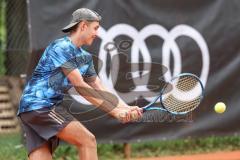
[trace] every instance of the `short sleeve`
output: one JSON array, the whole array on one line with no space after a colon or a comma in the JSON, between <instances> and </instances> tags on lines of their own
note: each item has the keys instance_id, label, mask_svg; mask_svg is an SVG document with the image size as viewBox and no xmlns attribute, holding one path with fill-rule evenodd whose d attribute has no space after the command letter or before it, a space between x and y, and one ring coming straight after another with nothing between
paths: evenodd
<instances>
[{"instance_id":1,"label":"short sleeve","mask_svg":"<svg viewBox=\"0 0 240 160\"><path fill-rule=\"evenodd\" d=\"M71 70L73 70L77 68L77 66L74 58L72 58L71 53L70 54L69 50L58 47L58 46L53 49L52 48L50 55L52 56L50 56L52 60L54 67L59 68L57 67L65 68Z\"/></svg>"},{"instance_id":2,"label":"short sleeve","mask_svg":"<svg viewBox=\"0 0 240 160\"><path fill-rule=\"evenodd\" d=\"M92 81L96 78L97 74L94 67L93 61L92 59L89 63L89 66L84 76L84 80L87 82L91 82Z\"/></svg>"}]
</instances>

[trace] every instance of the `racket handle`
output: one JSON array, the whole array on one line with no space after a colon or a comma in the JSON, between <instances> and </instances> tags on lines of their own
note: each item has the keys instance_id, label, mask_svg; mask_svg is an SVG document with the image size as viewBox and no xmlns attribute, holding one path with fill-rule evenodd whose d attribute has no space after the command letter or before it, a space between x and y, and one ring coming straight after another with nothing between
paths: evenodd
<instances>
[{"instance_id":1,"label":"racket handle","mask_svg":"<svg viewBox=\"0 0 240 160\"><path fill-rule=\"evenodd\" d=\"M147 111L154 110L163 111L167 111L167 110L161 107L157 106L146 106L141 109L143 109L143 113Z\"/></svg>"},{"instance_id":2,"label":"racket handle","mask_svg":"<svg viewBox=\"0 0 240 160\"><path fill-rule=\"evenodd\" d=\"M143 113L147 111L147 107L145 106L146 107L142 107L142 109Z\"/></svg>"}]
</instances>

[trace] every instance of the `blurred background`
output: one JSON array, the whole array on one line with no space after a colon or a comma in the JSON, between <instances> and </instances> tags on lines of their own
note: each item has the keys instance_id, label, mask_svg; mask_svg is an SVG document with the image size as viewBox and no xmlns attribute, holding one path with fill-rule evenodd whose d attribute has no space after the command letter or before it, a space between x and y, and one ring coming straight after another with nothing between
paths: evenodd
<instances>
[{"instance_id":1,"label":"blurred background","mask_svg":"<svg viewBox=\"0 0 240 160\"><path fill-rule=\"evenodd\" d=\"M216 152L222 153L240 150L240 128L239 124L240 118L240 86L240 47L239 43L240 37L240 20L238 16L240 12L240 0L213 0L209 1L193 0L150 0L146 1L140 0L73 0L69 1L59 0L50 1L44 0L39 1L29 0L0 0L0 159L26 159L26 154L24 136L16 115L22 90L38 62L44 50L48 44L56 39L66 35L60 30L70 22L72 11L83 7L93 9L102 16L101 26L99 30L99 36L92 46L84 46L83 48L90 52L95 58L95 68L99 76L107 87L120 98L129 104L143 106L149 102L152 98L146 98L140 93L145 92L157 92L150 87L160 84L159 77L168 80L173 76L185 72L190 72L198 75L204 84L205 90L205 97L199 108L192 113L184 117L174 117L167 113L151 113L145 116L143 121L126 124L122 124L92 106L75 93L74 89L70 90L64 103L68 110L92 132L97 136L99 159L124 159L144 157L157 157L176 156L186 154L202 154ZM65 160L76 159L76 149L66 144L62 144L54 154L54 159ZM131 64L139 64L137 75L140 81L147 83L141 86L133 80L126 78L132 70ZM218 102L224 102L227 107L225 113L219 114L214 111L214 105ZM103 48L110 42L117 48L110 53ZM140 75L145 69L151 72L147 78ZM163 71L161 65L167 67L167 72ZM117 67L117 72L112 72L113 66ZM148 68L149 64L159 64ZM239 152L233 152L240 158ZM101 66L97 60L101 60ZM224 157L229 160L229 156Z\"/></svg>"}]
</instances>

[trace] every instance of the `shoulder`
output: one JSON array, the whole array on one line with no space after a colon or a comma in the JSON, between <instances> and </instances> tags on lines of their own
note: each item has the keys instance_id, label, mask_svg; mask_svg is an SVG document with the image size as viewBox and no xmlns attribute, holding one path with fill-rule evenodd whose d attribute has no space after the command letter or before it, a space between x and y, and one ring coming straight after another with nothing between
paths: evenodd
<instances>
[{"instance_id":1,"label":"shoulder","mask_svg":"<svg viewBox=\"0 0 240 160\"><path fill-rule=\"evenodd\" d=\"M88 62L93 60L92 54L89 52L81 48L81 56L86 60L84 61Z\"/></svg>"},{"instance_id":2,"label":"shoulder","mask_svg":"<svg viewBox=\"0 0 240 160\"><path fill-rule=\"evenodd\" d=\"M80 49L79 51L78 49L78 53L76 55L76 59L79 65L80 64L85 64L90 62L94 59L92 59L92 55L87 51L81 48Z\"/></svg>"},{"instance_id":3,"label":"shoulder","mask_svg":"<svg viewBox=\"0 0 240 160\"><path fill-rule=\"evenodd\" d=\"M71 47L71 43L65 38L67 37L62 37L64 38L57 39L50 44L49 47L51 50L57 52L57 53L65 51L64 52L72 51L74 50L72 46Z\"/></svg>"},{"instance_id":4,"label":"shoulder","mask_svg":"<svg viewBox=\"0 0 240 160\"><path fill-rule=\"evenodd\" d=\"M87 56L92 56L92 54L91 53L87 51L82 48L80 48L81 50L81 54Z\"/></svg>"}]
</instances>

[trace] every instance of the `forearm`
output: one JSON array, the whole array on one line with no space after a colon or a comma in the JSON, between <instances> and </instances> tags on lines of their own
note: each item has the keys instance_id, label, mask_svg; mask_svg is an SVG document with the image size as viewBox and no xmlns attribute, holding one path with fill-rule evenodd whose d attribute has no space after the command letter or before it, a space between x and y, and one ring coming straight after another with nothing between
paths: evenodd
<instances>
[{"instance_id":1,"label":"forearm","mask_svg":"<svg viewBox=\"0 0 240 160\"><path fill-rule=\"evenodd\" d=\"M126 103L110 92L109 89L102 84L101 84L100 80L96 80L98 81L96 82L89 83L90 86L98 90L102 97L106 98L104 99L106 100L113 104L115 106L129 106Z\"/></svg>"},{"instance_id":2,"label":"forearm","mask_svg":"<svg viewBox=\"0 0 240 160\"><path fill-rule=\"evenodd\" d=\"M99 95L99 90L98 92L96 87L96 89L92 87L87 83L84 81L78 69L73 69L75 70L63 68L62 69L63 72L67 77L78 93L91 103L97 107L98 107L103 110L115 117L116 117L117 112L118 111L113 109L117 106L113 104L106 100L105 99L100 93ZM118 102L114 103L117 104ZM116 100L117 102L117 99Z\"/></svg>"},{"instance_id":3,"label":"forearm","mask_svg":"<svg viewBox=\"0 0 240 160\"><path fill-rule=\"evenodd\" d=\"M120 120L120 121L124 123L129 121L131 120L135 120L142 116L142 111L137 106L129 107L125 102L121 100L110 92L101 82L101 81L97 76L94 81L88 82L90 81L86 82L93 88L97 89L97 90L101 96L105 98L104 99L115 106L117 107L113 109L112 113L115 114L115 117Z\"/></svg>"},{"instance_id":4,"label":"forearm","mask_svg":"<svg viewBox=\"0 0 240 160\"><path fill-rule=\"evenodd\" d=\"M86 83L81 83L81 85L75 86L76 91L87 100L95 106L98 107L103 110L111 114L112 114L111 111L117 106L115 105L119 102L111 103L105 99L105 98L98 90L98 89L93 88L89 85ZM115 101L117 101L116 99L115 97Z\"/></svg>"}]
</instances>

